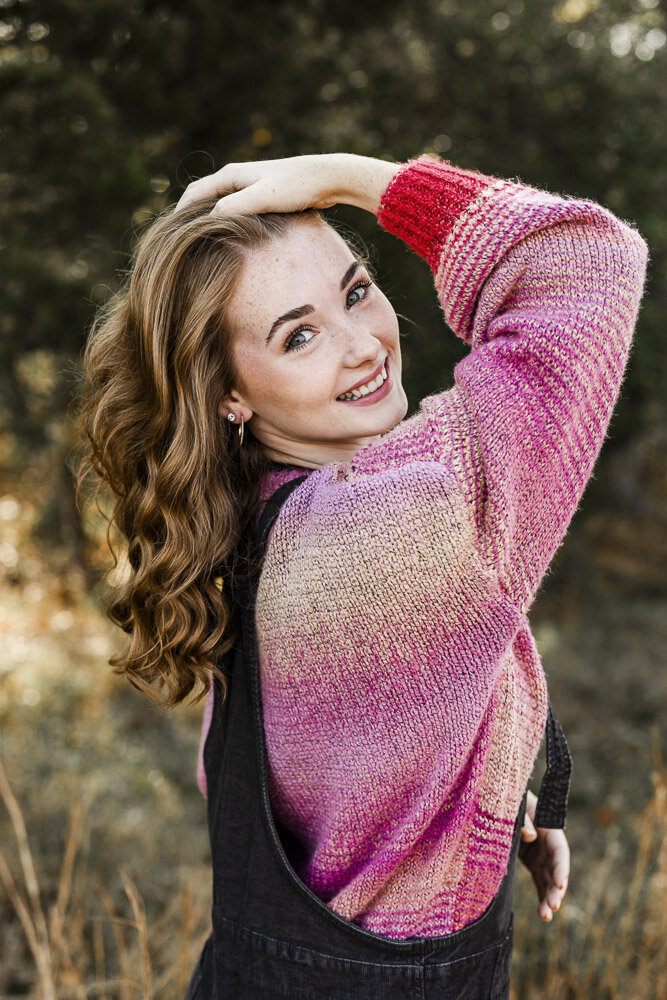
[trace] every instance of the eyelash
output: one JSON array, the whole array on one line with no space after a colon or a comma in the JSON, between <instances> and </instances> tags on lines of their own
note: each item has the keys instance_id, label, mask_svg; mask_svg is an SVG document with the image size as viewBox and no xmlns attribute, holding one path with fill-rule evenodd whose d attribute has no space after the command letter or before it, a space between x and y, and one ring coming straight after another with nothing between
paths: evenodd
<instances>
[{"instance_id":1,"label":"eyelash","mask_svg":"<svg viewBox=\"0 0 667 1000\"><path fill-rule=\"evenodd\" d=\"M285 352L293 352L307 346L311 341L309 340L297 345L289 346L292 339L300 332L312 330L309 326L301 325L290 333L285 343L284 348ZM356 290L360 288L368 288L373 284L371 279L357 281L347 292L346 299ZM354 302L354 305L359 304Z\"/></svg>"}]
</instances>

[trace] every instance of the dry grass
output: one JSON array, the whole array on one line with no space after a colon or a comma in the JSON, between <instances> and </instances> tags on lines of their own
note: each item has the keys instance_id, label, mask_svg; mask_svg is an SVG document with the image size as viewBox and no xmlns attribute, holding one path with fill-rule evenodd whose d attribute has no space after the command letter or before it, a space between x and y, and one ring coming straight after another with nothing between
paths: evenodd
<instances>
[{"instance_id":1,"label":"dry grass","mask_svg":"<svg viewBox=\"0 0 667 1000\"><path fill-rule=\"evenodd\" d=\"M121 874L128 912L120 912L103 886L87 872L87 819L90 802L78 801L72 806L56 894L46 916L41 896L35 863L21 810L0 759L0 794L9 815L15 841L12 859L0 849L0 878L26 937L36 974L35 994L43 1000L136 1000L170 1000L183 996L195 963L208 932L208 901L196 899L187 885L149 929L144 903L135 883L126 871ZM90 905L95 894L101 905ZM20 878L12 874L12 865L20 874Z\"/></svg>"},{"instance_id":2,"label":"dry grass","mask_svg":"<svg viewBox=\"0 0 667 1000\"><path fill-rule=\"evenodd\" d=\"M653 796L635 822L635 835L630 846L633 856L631 865L623 857L627 851L616 833L608 835L605 844L597 845L599 859L577 886L571 884L563 909L551 926L541 927L534 921L532 897L527 905L526 886L519 881L520 897L516 902L520 917L517 921L512 1000L663 1000L667 995L667 812L667 777L654 734Z\"/></svg>"},{"instance_id":3,"label":"dry grass","mask_svg":"<svg viewBox=\"0 0 667 1000\"><path fill-rule=\"evenodd\" d=\"M9 815L15 842L11 860L0 850L0 876L30 948L36 975L35 994L44 1000L136 1000L170 1000L183 996L194 964L209 930L207 901L195 898L187 886L150 927L141 895L128 872L121 873L128 911L120 912L105 889L87 874L87 818L90 802L78 801L72 807L55 898L45 914L35 864L21 810L0 760L0 794ZM603 854L584 884L571 891L568 901L552 927L541 927L534 917L534 902L527 896L528 881L524 879L519 895L512 1000L658 1000L667 996L667 970L664 943L667 938L667 776L656 744L653 771L654 794L637 821L631 877L624 880L618 861L622 844L610 836ZM91 882L101 906L91 905ZM12 862L20 873L20 880L11 873Z\"/></svg>"}]
</instances>

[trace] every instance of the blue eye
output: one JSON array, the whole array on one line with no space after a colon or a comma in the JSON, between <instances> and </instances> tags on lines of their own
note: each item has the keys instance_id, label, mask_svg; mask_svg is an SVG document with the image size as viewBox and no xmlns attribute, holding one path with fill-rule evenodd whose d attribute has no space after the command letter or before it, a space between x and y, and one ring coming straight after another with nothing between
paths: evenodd
<instances>
[{"instance_id":1,"label":"blue eye","mask_svg":"<svg viewBox=\"0 0 667 1000\"><path fill-rule=\"evenodd\" d=\"M311 342L313 334L312 328L307 326L300 326L291 333L285 342L284 347L284 352L290 352L298 350L306 346ZM372 280L360 280L347 292L346 299L346 308L351 308L366 298L368 288L372 285ZM312 334L308 339L300 342L296 342L296 338L301 337L306 333ZM360 293L363 288L363 294Z\"/></svg>"},{"instance_id":2,"label":"blue eye","mask_svg":"<svg viewBox=\"0 0 667 1000\"><path fill-rule=\"evenodd\" d=\"M357 282L349 291L347 295L348 306L349 308L349 300L352 295L359 292L360 289L366 289L371 286L372 282L368 280ZM355 305L364 298L365 298L367 293L364 291L364 294L350 304Z\"/></svg>"},{"instance_id":3,"label":"blue eye","mask_svg":"<svg viewBox=\"0 0 667 1000\"><path fill-rule=\"evenodd\" d=\"M301 336L305 333L311 332L312 334L311 328L303 326L293 331L285 342L285 351L294 351L306 346L310 341L311 338L300 343L294 343L294 338Z\"/></svg>"}]
</instances>

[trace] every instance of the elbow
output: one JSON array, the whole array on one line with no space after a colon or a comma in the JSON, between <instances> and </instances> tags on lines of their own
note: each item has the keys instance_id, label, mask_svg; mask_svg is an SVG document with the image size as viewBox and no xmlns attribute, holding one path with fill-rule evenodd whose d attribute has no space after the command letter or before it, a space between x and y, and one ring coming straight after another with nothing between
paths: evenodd
<instances>
[{"instance_id":1,"label":"elbow","mask_svg":"<svg viewBox=\"0 0 667 1000\"><path fill-rule=\"evenodd\" d=\"M587 252L593 252L604 275L603 281L612 277L612 272L616 271L615 280L621 280L624 289L632 290L639 301L643 293L650 253L648 244L633 222L622 219L606 207L594 201L585 200L578 203L583 211L582 220L592 240ZM621 274L617 270L620 264Z\"/></svg>"},{"instance_id":2,"label":"elbow","mask_svg":"<svg viewBox=\"0 0 667 1000\"><path fill-rule=\"evenodd\" d=\"M649 245L646 241L636 229L632 228L630 230L635 242L637 258L637 274L638 294L640 298L643 294L645 285L648 264L650 257Z\"/></svg>"},{"instance_id":3,"label":"elbow","mask_svg":"<svg viewBox=\"0 0 667 1000\"><path fill-rule=\"evenodd\" d=\"M637 307L638 311L645 289L649 256L649 248L647 243L638 231L631 227L625 227L633 244L634 253L632 273L632 277L634 284Z\"/></svg>"},{"instance_id":4,"label":"elbow","mask_svg":"<svg viewBox=\"0 0 667 1000\"><path fill-rule=\"evenodd\" d=\"M625 261L626 278L632 285L639 302L643 294L650 254L648 244L634 224L630 223L612 215L611 217L615 224L616 238Z\"/></svg>"}]
</instances>

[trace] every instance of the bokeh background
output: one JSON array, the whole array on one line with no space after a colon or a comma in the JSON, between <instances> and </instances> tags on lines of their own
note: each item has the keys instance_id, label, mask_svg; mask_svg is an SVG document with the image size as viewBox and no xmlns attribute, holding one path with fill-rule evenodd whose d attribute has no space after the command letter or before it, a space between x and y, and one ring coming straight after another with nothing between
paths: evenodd
<instances>
[{"instance_id":1,"label":"bokeh background","mask_svg":"<svg viewBox=\"0 0 667 1000\"><path fill-rule=\"evenodd\" d=\"M339 150L403 160L429 150L462 166L600 202L639 228L652 250L648 282L627 374L605 447L578 513L531 610L531 622L575 760L569 827L574 869L566 905L550 927L538 922L529 876L518 876L513 1000L665 997L666 790L659 718L665 703L667 508L666 356L667 20L661 0L372 0L364 5L343 0L137 2L133 0L0 0L0 794L0 996L180 998L207 930L210 881L205 806L193 780L201 707L165 713L112 675L106 661L121 640L103 619L103 573L111 567L100 518L74 505L73 413L82 347L93 315L117 285L142 225L179 196L186 182L229 161ZM422 397L450 384L454 365L466 349L444 326L427 267L360 211L335 209L373 248L380 283L401 315L406 388L413 411Z\"/></svg>"}]
</instances>

